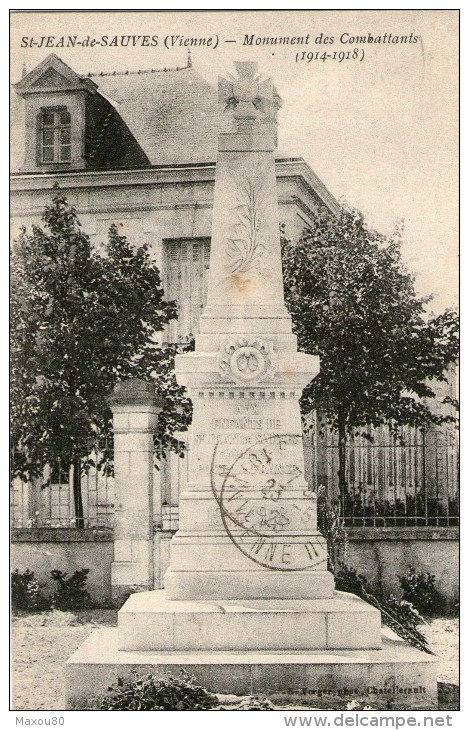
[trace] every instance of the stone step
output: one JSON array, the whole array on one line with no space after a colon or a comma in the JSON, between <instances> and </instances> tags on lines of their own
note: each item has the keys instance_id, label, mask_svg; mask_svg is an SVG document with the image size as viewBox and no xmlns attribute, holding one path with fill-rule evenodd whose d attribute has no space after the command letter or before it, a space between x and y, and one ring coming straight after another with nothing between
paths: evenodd
<instances>
[{"instance_id":1,"label":"stone step","mask_svg":"<svg viewBox=\"0 0 469 730\"><path fill-rule=\"evenodd\" d=\"M172 600L191 601L200 601L211 600L215 595L220 600L251 600L262 599L301 600L332 599L334 592L334 576L326 570L298 570L286 571L259 569L253 562L246 559L247 566L255 568L244 571L230 569L205 571L174 570L171 566L165 573L164 581L167 597ZM235 560L239 556L235 550Z\"/></svg>"},{"instance_id":2,"label":"stone step","mask_svg":"<svg viewBox=\"0 0 469 730\"><path fill-rule=\"evenodd\" d=\"M352 594L336 592L333 599L299 600L256 600L190 601L168 600L164 590L134 593L118 613L119 644L119 650L198 651L241 651L339 649L379 649L381 645L381 623L379 611Z\"/></svg>"},{"instance_id":3,"label":"stone step","mask_svg":"<svg viewBox=\"0 0 469 730\"><path fill-rule=\"evenodd\" d=\"M116 682L117 676L127 676L132 670L141 676L151 674L162 677L179 676L182 668L195 678L196 682L216 693L226 694L267 696L275 702L292 701L296 698L307 706L317 707L317 700L331 695L343 699L344 703L353 699L363 700L374 707L390 710L437 710L436 657L422 652L410 646L385 627L383 631L382 649L344 650L335 649L297 652L279 651L212 652L184 651L174 652L124 651L118 650L118 628L105 628L94 631L70 658L65 666L65 692L67 709L88 709L97 697L105 695L109 686Z\"/></svg>"}]
</instances>

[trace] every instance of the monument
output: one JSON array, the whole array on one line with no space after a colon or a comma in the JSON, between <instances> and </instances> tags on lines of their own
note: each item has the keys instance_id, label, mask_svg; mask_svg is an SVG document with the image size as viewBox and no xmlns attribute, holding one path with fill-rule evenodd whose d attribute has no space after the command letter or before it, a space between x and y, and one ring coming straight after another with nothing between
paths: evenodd
<instances>
[{"instance_id":1,"label":"monument","mask_svg":"<svg viewBox=\"0 0 469 730\"><path fill-rule=\"evenodd\" d=\"M326 542L317 529L316 498L305 480L299 400L303 389L319 371L318 358L298 351L290 317L284 304L275 167L276 115L280 100L270 80L259 80L256 63L237 62L238 77L219 81L219 102L232 118L232 130L219 136L214 199L208 298L193 352L176 358L177 381L186 386L193 404L188 487L180 496L179 529L172 540L164 590L146 590L150 576L143 570L139 586L130 576L137 574L131 560L134 542L137 555L147 554L150 538L141 518L125 522L127 533L119 532L119 551L125 557L112 568L139 592L133 593L119 612L118 628L98 631L72 656L67 665L68 706L76 706L125 667L145 671L173 671L182 666L212 691L234 694L264 693L272 697L332 691L361 697L376 689L376 697L397 707L436 707L436 683L433 659L392 636L382 639L380 612L357 597L335 591L333 576L327 569ZM148 425L158 410L150 393L144 406L141 386L135 408L144 409L144 433L140 453L144 454L137 484L148 470ZM122 415L131 423L132 398L116 394L113 403L122 442ZM126 456L125 490L132 490L132 474ZM140 510L148 501L140 495L137 500Z\"/></svg>"}]
</instances>

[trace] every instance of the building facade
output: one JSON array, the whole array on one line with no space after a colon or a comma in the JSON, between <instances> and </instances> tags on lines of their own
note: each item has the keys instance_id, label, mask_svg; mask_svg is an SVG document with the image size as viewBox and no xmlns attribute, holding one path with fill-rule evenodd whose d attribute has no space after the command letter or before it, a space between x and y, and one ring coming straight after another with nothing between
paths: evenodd
<instances>
[{"instance_id":1,"label":"building facade","mask_svg":"<svg viewBox=\"0 0 469 730\"><path fill-rule=\"evenodd\" d=\"M218 104L216 92L189 63L185 68L79 76L53 53L14 86L12 105L12 236L21 226L39 222L45 206L51 199L53 185L58 184L76 210L84 230L98 246L113 223L135 244L149 243L162 277L166 296L179 302L178 319L169 325L165 338L172 342L197 332L200 313L205 302L207 275L210 259L211 220L218 131L229 123ZM303 160L284 155L277 160L277 177L281 215L288 237L299 237L320 205L336 208L336 201ZM177 503L177 497L185 466L177 456L170 454L162 472L162 498L170 504ZM48 509L46 494L28 498L21 518L28 523L39 509L41 520ZM66 496L50 498L51 525L61 521ZM99 522L97 511L87 504L89 516ZM108 500L109 487L107 480L104 492Z\"/></svg>"},{"instance_id":2,"label":"building facade","mask_svg":"<svg viewBox=\"0 0 469 730\"><path fill-rule=\"evenodd\" d=\"M210 238L218 133L230 123L218 103L216 89L211 87L189 61L184 68L79 75L53 53L15 84L12 93L12 162L11 203L13 239L21 226L38 223L57 183L76 210L83 229L98 246L113 223L136 245L148 242L161 273L167 298L178 300L179 316L163 335L170 342L197 332L199 317L206 298L207 271L210 265ZM50 485L46 489L14 480L12 487L12 513L14 530L13 563L19 568L35 567L41 577L54 567L95 567L89 579L96 584L94 594L106 596L106 565L112 552L113 480L92 471L82 480L86 530L70 531L74 526L72 478L54 468ZM455 445L429 453L419 433L410 434L405 450L390 442L389 432L377 433L379 452L368 443L351 444L348 471L362 491L350 525L377 528L396 515L396 500L412 510L406 493L426 485L425 464L440 465L440 476L432 477L436 486L436 508L446 500L447 527L455 526L453 501L457 498L457 464ZM322 205L337 211L338 203L303 159L284 153L278 155L276 166L280 220L289 239L298 239ZM160 586L166 565L169 539L177 527L178 492L186 481L187 460L169 453L154 479L155 585ZM310 480L313 486L334 481L336 471L333 438L316 428L307 447ZM413 520L390 524L423 529L442 526L443 521ZM376 522L376 502L395 506L385 522ZM438 483L445 486L444 500L439 500Z\"/></svg>"}]
</instances>

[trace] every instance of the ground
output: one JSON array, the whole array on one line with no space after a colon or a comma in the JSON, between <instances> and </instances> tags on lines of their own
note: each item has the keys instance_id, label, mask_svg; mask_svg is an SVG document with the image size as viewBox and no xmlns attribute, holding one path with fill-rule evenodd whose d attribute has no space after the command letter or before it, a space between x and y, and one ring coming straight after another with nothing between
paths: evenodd
<instances>
[{"instance_id":1,"label":"ground","mask_svg":"<svg viewBox=\"0 0 469 730\"><path fill-rule=\"evenodd\" d=\"M63 690L63 664L96 627L117 625L117 614L116 610L92 610L73 613L55 611L35 614L21 614L13 616L12 643L13 669L13 708L19 710L60 710L64 709ZM423 628L432 650L439 658L438 676L440 709L458 710L458 691L459 683L458 658L459 620L454 618L435 618L429 620Z\"/></svg>"}]
</instances>

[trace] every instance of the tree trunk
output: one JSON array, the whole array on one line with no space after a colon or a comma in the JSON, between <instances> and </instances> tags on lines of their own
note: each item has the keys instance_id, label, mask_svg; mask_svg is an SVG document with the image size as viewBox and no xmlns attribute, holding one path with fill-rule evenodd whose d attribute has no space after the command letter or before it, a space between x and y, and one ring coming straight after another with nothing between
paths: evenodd
<instances>
[{"instance_id":1,"label":"tree trunk","mask_svg":"<svg viewBox=\"0 0 469 730\"><path fill-rule=\"evenodd\" d=\"M346 451L347 441L346 422L345 417L341 414L338 415L338 450L339 464L338 473L339 495L342 517L344 514L345 502L347 490L346 475Z\"/></svg>"},{"instance_id":2,"label":"tree trunk","mask_svg":"<svg viewBox=\"0 0 469 730\"><path fill-rule=\"evenodd\" d=\"M73 493L75 517L75 526L78 528L84 528L84 515L82 495L81 484L81 459L77 456L73 461Z\"/></svg>"}]
</instances>

